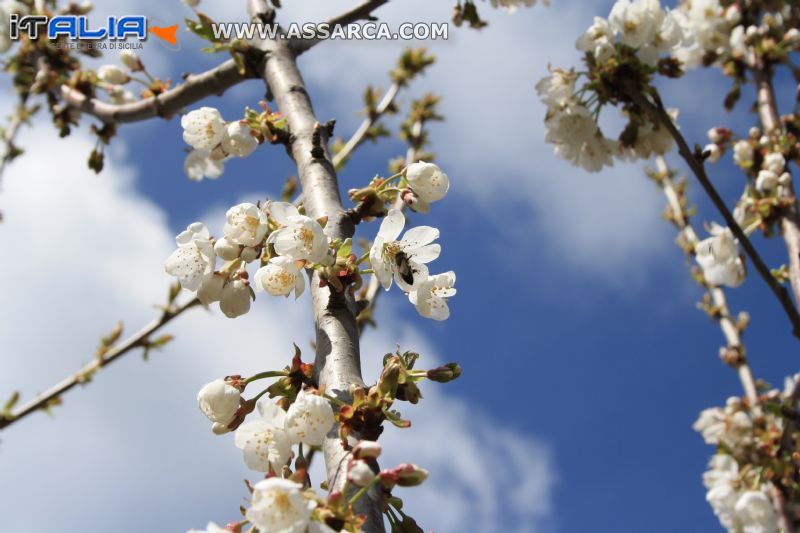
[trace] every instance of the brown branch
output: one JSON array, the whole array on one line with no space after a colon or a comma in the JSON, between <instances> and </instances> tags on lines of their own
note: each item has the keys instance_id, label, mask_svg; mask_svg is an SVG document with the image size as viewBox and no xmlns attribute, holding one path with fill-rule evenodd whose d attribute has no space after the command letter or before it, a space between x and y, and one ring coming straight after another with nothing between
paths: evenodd
<instances>
[{"instance_id":1,"label":"brown branch","mask_svg":"<svg viewBox=\"0 0 800 533\"><path fill-rule=\"evenodd\" d=\"M305 200L306 213L313 218L328 216L327 231L331 237L344 239L353 235L356 227L346 215L340 199L336 172L327 150L327 130L319 127L309 95L297 66L295 53L287 42L279 40L253 43L265 53L259 71L276 101L280 111L286 118L291 134L289 151L296 164ZM312 275L311 292L316 335L315 376L320 387L325 387L329 392L348 401L352 386L364 386L360 365L359 341L355 302L349 294L332 291L329 286L321 287L319 277L317 273ZM344 466L349 458L349 452L343 447L335 429L324 442L323 449L330 490L341 490L346 479ZM356 511L366 516L364 532L384 532L380 489L374 488L356 503ZM248 0L248 11L255 20L266 15L268 7L263 0Z\"/></svg>"},{"instance_id":2,"label":"brown branch","mask_svg":"<svg viewBox=\"0 0 800 533\"><path fill-rule=\"evenodd\" d=\"M375 17L371 13L377 9L390 1L388 0L367 0L367 1L353 9L328 21L327 23L329 28L333 28L337 26L345 25L363 20L375 20ZM295 39L290 42L290 46L297 56L321 42L321 39Z\"/></svg>"},{"instance_id":3,"label":"brown branch","mask_svg":"<svg viewBox=\"0 0 800 533\"><path fill-rule=\"evenodd\" d=\"M61 96L68 105L83 112L94 116L106 123L129 123L149 119L154 117L171 118L183 108L212 95L222 95L226 90L249 78L246 74L240 73L239 67L234 60L230 59L211 69L199 74L189 75L183 83L157 96L127 104L111 104L95 98L88 98L81 93L64 85L61 88Z\"/></svg>"},{"instance_id":4,"label":"brown branch","mask_svg":"<svg viewBox=\"0 0 800 533\"><path fill-rule=\"evenodd\" d=\"M738 224L706 173L703 163L700 157L692 151L659 100L657 105L652 102L636 88L626 84L622 89L626 96L650 115L653 120L665 127L678 145L680 155L687 164L743 248L759 275L763 279L783 308L792 325L793 334L800 339L800 316L788 292L775 278L749 239ZM659 97L654 89L654 97Z\"/></svg>"},{"instance_id":5,"label":"brown branch","mask_svg":"<svg viewBox=\"0 0 800 533\"><path fill-rule=\"evenodd\" d=\"M15 411L5 416L0 415L0 430L7 427L38 410L45 409L54 401L58 399L66 392L78 385L83 384L98 370L112 363L136 348L145 347L150 336L185 311L199 304L199 300L195 298L173 309L165 309L161 315L149 323L136 333L95 358L92 362L85 365L73 375L66 378L26 403Z\"/></svg>"}]
</instances>

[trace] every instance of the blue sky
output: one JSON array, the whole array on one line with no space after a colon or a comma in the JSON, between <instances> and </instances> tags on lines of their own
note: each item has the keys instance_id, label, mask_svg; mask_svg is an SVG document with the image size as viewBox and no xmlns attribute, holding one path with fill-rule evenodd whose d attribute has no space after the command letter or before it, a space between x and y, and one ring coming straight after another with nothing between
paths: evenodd
<instances>
[{"instance_id":1,"label":"blue sky","mask_svg":"<svg viewBox=\"0 0 800 533\"><path fill-rule=\"evenodd\" d=\"M388 441L413 447L409 454L432 462L432 481L411 497L438 532L460 531L467 522L477 531L714 531L720 528L704 498L701 476L712 450L690 428L700 410L741 392L736 376L716 356L723 339L716 325L694 307L702 292L690 279L670 226L660 218L664 200L637 166L623 166L592 176L557 160L543 141L543 110L532 87L549 63L566 67L579 64L572 42L596 14L606 16L611 2L563 2L510 15L482 7L492 24L483 34L457 29L449 42L431 46L441 60L426 77L401 96L401 105L426 90L442 91L447 122L431 126L433 148L451 179L451 195L427 216L412 216L413 223L439 227L443 252L432 268L457 271L459 295L451 301L452 317L443 324L423 320L398 292L380 300L380 328L368 334L363 356L373 377L379 357L398 342L438 361L459 360L465 372L455 383L425 389L431 410L417 412L421 425ZM169 252L168 238L196 219L218 228L226 207L276 194L293 169L282 148L263 146L249 159L230 161L221 179L193 184L182 175L183 144L177 119L121 128L123 142L112 148L108 171L95 177L81 166L90 145L81 135L65 143L28 133L22 140L31 151L9 172L0 201L6 216L0 238L26 253L29 261L3 265L0 286L0 390L37 391L87 360L96 337L119 316L132 328L150 314L168 281L159 258ZM0 449L0 530L25 525L28 531L101 531L179 530L234 518L245 473L230 442L213 438L193 405L193 391L206 381L241 368L262 370L264 345L275 346L267 360L281 365L291 341L307 347L312 332L307 298L295 303L259 298L255 312L233 324L216 312L167 329L179 335L175 344L146 365L133 358L105 371L91 387L71 393L53 421L38 415L4 433ZM402 44L331 43L319 46L300 61L320 119L337 118L337 135L347 136L357 126L361 92L367 83L387 87L386 75ZM732 310L749 310L753 320L745 340L756 375L776 384L796 369L796 349L788 323L761 281L752 274L742 288L730 293ZM680 125L690 142L703 143L710 126L750 127L747 93L736 113L726 115L718 101L727 84L716 72L701 72L662 86L665 103L681 108ZM363 146L340 176L343 191L366 181L405 149L398 139ZM196 42L186 35L178 55L147 46L143 58L173 80L218 61L194 51ZM254 80L208 102L230 119L262 98L263 86ZM450 7L417 1L406 10L391 3L383 13L389 21L446 19ZM712 179L733 203L745 178L726 160L711 168ZM351 1L288 7L287 19L315 19L352 5ZM152 3L137 9L170 21L185 13L179 2ZM31 518L46 498L58 499L58 520L46 526ZM756 240L773 267L786 260L780 242ZM692 182L691 195L701 208L695 224L719 219ZM59 352L32 322L66 337ZM482 483L502 496L495 502L477 487ZM36 202L51 210L53 218L36 216ZM58 194L80 204L67 210ZM371 225L360 228L369 239L378 228ZM508 517L495 506L512 501ZM231 13L220 2L208 11Z\"/></svg>"}]
</instances>

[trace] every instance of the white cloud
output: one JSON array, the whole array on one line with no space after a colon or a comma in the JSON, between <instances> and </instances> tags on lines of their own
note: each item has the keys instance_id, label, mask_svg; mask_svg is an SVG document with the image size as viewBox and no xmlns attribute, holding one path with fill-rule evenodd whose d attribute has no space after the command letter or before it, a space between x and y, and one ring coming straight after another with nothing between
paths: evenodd
<instances>
[{"instance_id":1,"label":"white cloud","mask_svg":"<svg viewBox=\"0 0 800 533\"><path fill-rule=\"evenodd\" d=\"M3 432L0 447L0 530L64 532L83 531L174 531L233 519L245 493L241 479L248 476L230 437L214 437L194 401L199 385L219 375L281 367L289 361L292 340L304 347L313 333L305 297L300 303L279 299L258 300L252 313L234 321L197 309L165 328L178 338L146 365L134 354L104 370L89 387L68 392L53 421L38 413ZM99 335L121 317L131 331L154 315L151 305L163 300L167 280L162 263L174 245L162 211L135 191L135 168L113 157L99 177L85 169L85 157L93 145L86 135L75 135L60 141L44 123L21 140L33 150L10 167L1 199L6 220L0 227L7 258L0 267L0 391L22 390L26 397L74 371L90 358ZM445 533L477 525L488 532L498 523L510 523L521 531L534 531L551 515L550 496L554 476L549 450L530 435L501 426L459 398L446 395L447 385L426 385L424 407L409 412L416 426L403 434L387 432L387 462L417 461L432 471L427 487L407 492L409 507L424 525ZM379 356L399 338L425 352L428 363L437 359L409 326L400 325L370 336L365 346L366 376L376 376ZM392 298L384 298L383 318L388 321Z\"/></svg>"}]
</instances>

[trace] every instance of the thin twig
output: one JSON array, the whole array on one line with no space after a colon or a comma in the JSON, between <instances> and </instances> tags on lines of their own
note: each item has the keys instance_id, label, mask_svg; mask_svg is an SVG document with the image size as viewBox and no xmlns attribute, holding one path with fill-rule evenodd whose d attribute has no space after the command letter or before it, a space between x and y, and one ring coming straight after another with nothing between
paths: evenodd
<instances>
[{"instance_id":1,"label":"thin twig","mask_svg":"<svg viewBox=\"0 0 800 533\"><path fill-rule=\"evenodd\" d=\"M364 293L362 304L362 312L369 317L374 312L374 308L382 287L377 277L374 274L370 279L369 283ZM405 166L415 162L418 157L418 151L413 142L409 146L405 158ZM423 122L418 120L412 127L412 140L419 139L422 133ZM399 194L390 208L395 209L405 210L406 205L401 196ZM359 330L359 335L361 335L365 329L362 324Z\"/></svg>"},{"instance_id":2,"label":"thin twig","mask_svg":"<svg viewBox=\"0 0 800 533\"><path fill-rule=\"evenodd\" d=\"M2 178L8 165L16 156L16 149L14 142L19 132L21 127L25 122L25 116L26 108L23 101L17 107L17 108L3 132L2 141L4 148L2 159L0 159L0 185L2 182Z\"/></svg>"},{"instance_id":3,"label":"thin twig","mask_svg":"<svg viewBox=\"0 0 800 533\"><path fill-rule=\"evenodd\" d=\"M789 278L796 302L800 302L800 223L796 198L792 181L779 187L779 191L785 205L781 213L780 221L781 231L787 250L789 262ZM773 131L781 126L772 79L772 73L764 70L754 51L749 56L748 63L753 73L757 94L757 107L762 129L765 134Z\"/></svg>"},{"instance_id":4,"label":"thin twig","mask_svg":"<svg viewBox=\"0 0 800 533\"><path fill-rule=\"evenodd\" d=\"M353 9L332 19L327 22L328 27L332 29L337 26L341 26L364 20L375 20L372 12L390 1L388 0L367 0L367 1ZM296 55L301 54L321 42L321 39L295 39L289 45Z\"/></svg>"},{"instance_id":5,"label":"thin twig","mask_svg":"<svg viewBox=\"0 0 800 533\"><path fill-rule=\"evenodd\" d=\"M66 392L78 385L82 384L98 370L110 364L136 348L145 347L146 343L150 336L162 327L187 310L199 304L199 300L195 298L173 309L166 309L160 316L149 323L136 333L113 347L84 366L72 376L66 378L26 403L6 417L0 416L0 430L7 427L38 410L47 408L53 401L58 399Z\"/></svg>"},{"instance_id":6,"label":"thin twig","mask_svg":"<svg viewBox=\"0 0 800 533\"><path fill-rule=\"evenodd\" d=\"M723 288L709 286L708 291L717 314L719 325L727 343L727 348L736 350L741 357L735 366L747 398L752 406L757 405L757 391L752 371L746 359L739 328L730 313L725 292ZM681 233L685 242L693 248L700 240L696 232L684 213L684 209L664 158L660 156L655 159L659 176L659 183L667 200L673 220Z\"/></svg>"},{"instance_id":7,"label":"thin twig","mask_svg":"<svg viewBox=\"0 0 800 533\"><path fill-rule=\"evenodd\" d=\"M401 87L400 83L394 82L384 94L380 102L375 108L362 122L360 126L338 153L333 157L332 161L337 170L346 161L354 150L364 142L366 135L376 122L384 115L394 102Z\"/></svg>"},{"instance_id":8,"label":"thin twig","mask_svg":"<svg viewBox=\"0 0 800 533\"><path fill-rule=\"evenodd\" d=\"M702 160L691 150L686 141L661 104L660 98L656 105L635 88L624 87L623 91L631 100L650 114L653 120L664 126L677 143L681 157L685 160L687 164L743 248L759 275L769 287L783 308L792 325L794 335L800 339L800 316L788 292L775 278L749 239L738 224L706 173Z\"/></svg>"}]
</instances>

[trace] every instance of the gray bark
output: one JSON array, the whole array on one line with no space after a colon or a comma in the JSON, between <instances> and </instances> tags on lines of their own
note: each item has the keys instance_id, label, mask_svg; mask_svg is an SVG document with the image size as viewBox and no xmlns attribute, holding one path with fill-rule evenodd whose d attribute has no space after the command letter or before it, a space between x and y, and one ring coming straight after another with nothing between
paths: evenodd
<instances>
[{"instance_id":1,"label":"gray bark","mask_svg":"<svg viewBox=\"0 0 800 533\"><path fill-rule=\"evenodd\" d=\"M296 164L308 215L313 218L327 216L329 235L335 238L347 238L354 234L355 226L345 212L341 201L336 173L327 149L327 133L324 128L319 128L309 95L297 66L295 54L289 42L280 40L254 43L265 53L259 70L277 104L279 111L286 117L291 135L290 153ZM319 385L335 396L348 400L351 386L363 386L360 366L359 339L356 317L357 311L352 297L348 294L337 293L319 285L319 277L314 273L311 282L311 294L316 333L316 347L315 370ZM346 478L346 464L350 453L342 446L335 427L322 447L330 490L340 490ZM358 502L356 512L366 515L365 532L384 532L379 489L375 488ZM267 8L264 2L250 1L250 14L254 17L264 14Z\"/></svg>"}]
</instances>

